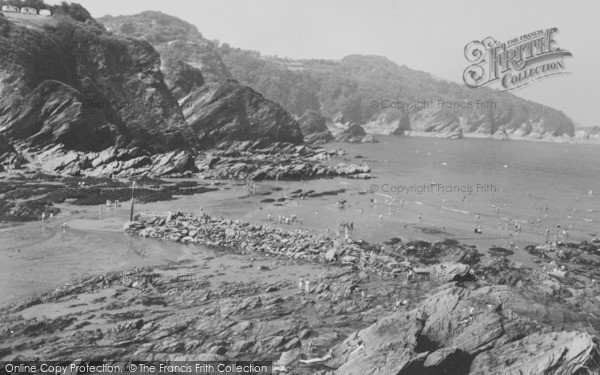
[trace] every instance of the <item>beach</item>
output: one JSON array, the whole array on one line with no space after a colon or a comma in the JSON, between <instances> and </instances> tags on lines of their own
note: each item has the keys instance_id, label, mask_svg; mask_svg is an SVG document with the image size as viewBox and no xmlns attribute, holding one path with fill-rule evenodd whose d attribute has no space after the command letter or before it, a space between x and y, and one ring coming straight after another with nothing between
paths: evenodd
<instances>
[{"instance_id":1,"label":"beach","mask_svg":"<svg viewBox=\"0 0 600 375\"><path fill-rule=\"evenodd\" d=\"M371 145L345 145L348 152L325 163L360 163L370 167L372 179L353 179L343 176L314 179L278 180L175 178L162 181L173 188L166 194L162 187L144 193L139 186L131 222L131 200L127 200L129 180L87 181L119 191L120 202L102 202L95 187L78 187L88 192L54 205L57 213L35 221L7 224L0 229L0 319L9 337L0 351L3 356L66 358L72 354L91 359L117 355L140 360L222 360L228 358L272 361L280 371L292 366L304 375L339 365L339 359L356 355L344 348L360 346L352 337L390 319L408 330L415 315L425 311L433 327L440 321L452 321L454 339L467 349L488 342L483 332L521 332L521 318L530 321L525 346L545 342L544 355L551 355L555 332L538 339L534 337L543 325L580 333L560 334L565 347L593 351L597 347L586 333L595 334L600 319L596 316L598 245L583 243L592 237L598 219L594 194L586 195L586 170L565 177L563 169L538 172L533 160L519 160L513 153L503 159L493 153L479 163L466 166L463 160L483 145L477 143L457 149L457 144L434 140L390 139L383 150ZM569 244L537 246L546 242L545 227L558 237L557 224L569 229ZM476 330L476 344L465 338L461 329ZM492 350L498 358L511 350L508 343ZM558 191L551 185L538 186L554 179L562 188ZM441 334L438 328L429 328L432 336ZM158 197L166 200L146 202L141 200ZM573 182L572 186L558 180L564 177ZM37 182L30 182L28 189L35 191ZM43 345L49 337L56 345ZM523 173L536 177L524 180Z\"/></svg>"},{"instance_id":2,"label":"beach","mask_svg":"<svg viewBox=\"0 0 600 375\"><path fill-rule=\"evenodd\" d=\"M378 159L375 150L368 145L347 145L350 152L348 158L362 155L373 169L375 178L368 180L351 180L341 177L302 181L256 181L222 180L215 184L218 189L195 195L177 196L175 200L136 204L135 212L156 211L161 212L182 210L193 215L205 214L287 229L297 229L344 239L347 231L339 224L352 223L353 230L347 232L350 238L380 245L395 238L404 241L422 240L432 242L453 239L470 246L474 246L487 257L489 248L497 247L509 249L511 241L515 246L511 260L533 267L539 267L523 249L528 245L545 242L545 227L551 228L551 237L555 236L557 223L574 224L569 234L571 241L587 240L594 231L598 216L594 198L582 193L576 211L567 209L569 204L576 205L578 201L569 196L559 202L541 195L545 192L530 194L524 185L519 192L476 169L467 177L460 165L460 159L438 153L427 155L426 146L435 147L433 142L412 146L422 150L423 157L414 150L404 150L403 160L409 155L422 164L423 170L402 166L402 170L396 169L397 161ZM35 295L71 281L71 274L94 274L150 265L158 265L185 259L193 259L194 248L130 236L122 232L123 224L129 220L130 202L122 202L121 207L57 205L62 211L49 223L33 222L1 228L3 240L0 250L2 268L3 302ZM514 164L515 160L507 157L511 169L502 167L499 160L489 167L498 170L496 179L511 181L506 175L512 169L525 169L529 167ZM476 192L477 181L487 182L496 188L495 192ZM444 192L444 186L464 188L469 185L473 188L472 192ZM456 175L444 172L447 168L460 170ZM520 225L521 232L515 237L514 223ZM296 219L287 224L280 219L292 216ZM427 174L439 172L436 182ZM480 225L483 233L474 233L474 229ZM67 223L68 229L59 228L62 222ZM421 187L421 193L408 189ZM441 160L448 160L448 166L441 165Z\"/></svg>"}]
</instances>

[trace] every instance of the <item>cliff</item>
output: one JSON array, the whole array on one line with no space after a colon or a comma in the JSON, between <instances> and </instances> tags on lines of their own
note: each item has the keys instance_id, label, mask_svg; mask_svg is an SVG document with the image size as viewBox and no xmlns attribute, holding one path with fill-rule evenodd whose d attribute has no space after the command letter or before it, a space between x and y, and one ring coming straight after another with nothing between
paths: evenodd
<instances>
[{"instance_id":1,"label":"cliff","mask_svg":"<svg viewBox=\"0 0 600 375\"><path fill-rule=\"evenodd\" d=\"M162 79L159 55L148 42L120 38L107 33L102 26L92 22L83 23L64 16L57 16L50 19L0 17L0 51L0 80L0 132L12 142L29 146L46 146L60 143L71 149L82 151L99 151L108 147L139 147L153 153L193 146L191 133L176 102Z\"/></svg>"},{"instance_id":2,"label":"cliff","mask_svg":"<svg viewBox=\"0 0 600 375\"><path fill-rule=\"evenodd\" d=\"M303 142L303 135L296 120L278 104L267 100L259 93L233 80L227 80L220 83L210 83L206 84L186 97L181 103L184 115L197 137L201 147L206 148L212 147L223 141L261 140L263 147L275 142L288 142L297 144Z\"/></svg>"},{"instance_id":3,"label":"cliff","mask_svg":"<svg viewBox=\"0 0 600 375\"><path fill-rule=\"evenodd\" d=\"M113 175L168 174L194 171L194 157L201 148L210 148L222 141L252 141L261 146L267 146L272 142L302 143L303 137L296 120L279 105L268 100L255 91L232 80L214 84L214 70L207 66L201 71L197 64L167 57L169 68L165 77L161 69L161 58L165 60L149 42L129 36L118 36L91 19L80 21L65 15L57 15L50 18L12 14L5 17L0 13L0 129L1 144L0 164L9 169L28 165L49 172L73 175Z\"/></svg>"}]
</instances>

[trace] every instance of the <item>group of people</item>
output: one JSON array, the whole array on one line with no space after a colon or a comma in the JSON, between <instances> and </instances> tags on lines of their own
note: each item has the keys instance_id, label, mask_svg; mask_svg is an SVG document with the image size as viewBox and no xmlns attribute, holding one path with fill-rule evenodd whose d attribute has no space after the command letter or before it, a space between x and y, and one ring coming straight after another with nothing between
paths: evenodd
<instances>
[{"instance_id":1,"label":"group of people","mask_svg":"<svg viewBox=\"0 0 600 375\"><path fill-rule=\"evenodd\" d=\"M121 204L119 200L116 200L113 202L109 200L106 201L106 206L109 207L121 207L122 204Z\"/></svg>"},{"instance_id":2,"label":"group of people","mask_svg":"<svg viewBox=\"0 0 600 375\"><path fill-rule=\"evenodd\" d=\"M346 228L351 231L354 229L354 223L352 222L347 222L343 221L345 222L341 222L339 226L341 227L339 228Z\"/></svg>"},{"instance_id":3,"label":"group of people","mask_svg":"<svg viewBox=\"0 0 600 375\"><path fill-rule=\"evenodd\" d=\"M298 283L298 285L300 293L304 294L308 294L311 292L310 285L310 281L308 278L304 279L305 278L300 277Z\"/></svg>"},{"instance_id":4,"label":"group of people","mask_svg":"<svg viewBox=\"0 0 600 375\"><path fill-rule=\"evenodd\" d=\"M301 225L303 224L303 217L299 217L295 214L290 214L292 215L280 215L275 219L275 223L291 225L297 223ZM268 212L267 219L269 221L273 221L272 214Z\"/></svg>"},{"instance_id":5,"label":"group of people","mask_svg":"<svg viewBox=\"0 0 600 375\"><path fill-rule=\"evenodd\" d=\"M46 218L46 214L44 211L41 215L41 219L42 223L46 221L49 221L53 219L54 218L54 214L53 213L49 213L48 218L47 220Z\"/></svg>"},{"instance_id":6,"label":"group of people","mask_svg":"<svg viewBox=\"0 0 600 375\"><path fill-rule=\"evenodd\" d=\"M45 222L53 221L52 220L54 219L54 215L53 213L49 213L48 216L44 211L41 215L41 217L42 227ZM67 223L65 222L64 222L60 224L60 228L64 230L68 227Z\"/></svg>"}]
</instances>

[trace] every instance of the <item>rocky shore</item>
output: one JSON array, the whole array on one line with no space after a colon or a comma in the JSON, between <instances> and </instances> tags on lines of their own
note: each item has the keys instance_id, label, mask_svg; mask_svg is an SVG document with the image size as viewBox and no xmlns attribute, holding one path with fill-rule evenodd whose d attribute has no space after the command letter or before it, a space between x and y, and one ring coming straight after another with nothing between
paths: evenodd
<instances>
[{"instance_id":1,"label":"rocky shore","mask_svg":"<svg viewBox=\"0 0 600 375\"><path fill-rule=\"evenodd\" d=\"M227 141L219 143L214 150L202 152L175 151L159 154L151 154L139 148L122 149L110 147L100 152L85 152L69 150L60 145L38 149L28 148L6 154L0 158L1 171L32 170L54 175L67 176L115 177L120 178L151 176L188 177L198 173L205 178L231 178L261 180L266 179L297 180L333 176L344 176L363 179L370 178L370 168L364 163L359 165L340 163L334 166L323 164L328 160L344 156L346 152L341 149L327 149L313 145L297 145L285 142L280 142L266 146L263 141Z\"/></svg>"},{"instance_id":2,"label":"rocky shore","mask_svg":"<svg viewBox=\"0 0 600 375\"><path fill-rule=\"evenodd\" d=\"M180 214L140 214L135 221L126 225L126 230L145 236L237 249L245 254L266 254L280 258L337 264L362 281L377 277L384 290L387 279L396 287L388 295L388 303L376 308L385 311L390 307L401 310L378 320L375 324L351 335L344 341L330 348L321 364L340 374L364 374L377 367L380 374L398 373L398 369L412 373L444 373L453 369L460 369L459 373L523 373L532 374L593 373L599 369L597 329L600 325L600 317L595 306L600 302L600 288L586 274L574 269L570 276L557 276L554 270L537 271L509 261L506 257L500 256L482 263L476 250L449 240L442 243L412 242L390 246L338 241L329 237L229 220L214 219L207 215L201 218ZM407 285L426 285L430 289L408 299L398 289L399 281ZM329 285L317 283L311 293L319 294L332 289ZM599 245L581 244L599 259ZM360 288L356 288L354 298L358 298Z\"/></svg>"},{"instance_id":3,"label":"rocky shore","mask_svg":"<svg viewBox=\"0 0 600 375\"><path fill-rule=\"evenodd\" d=\"M274 360L274 373L303 374L445 374L593 374L600 370L597 333L600 320L597 310L600 288L575 269L564 277L530 269L501 256L483 261L479 251L451 240L433 243L419 241L372 244L334 239L328 236L203 215L198 217L182 213L139 213L124 229L136 235L196 245L195 260L98 275L71 282L51 292L0 309L0 358L4 360L45 358L55 360L124 358L113 363L132 361L225 360ZM311 283L299 285L299 276ZM212 254L201 244L214 249Z\"/></svg>"},{"instance_id":4,"label":"rocky shore","mask_svg":"<svg viewBox=\"0 0 600 375\"><path fill-rule=\"evenodd\" d=\"M199 217L181 213L139 213L134 216L134 221L125 224L124 230L145 237L164 239L184 243L191 243L237 250L245 254L256 252L278 257L282 256L309 261L330 262L353 266L362 271L392 277L399 277L411 266L404 255L413 253L421 255L423 265L434 264L424 271L442 280L467 277L469 270L468 264L477 264L480 255L476 250L464 247L452 242L431 245L425 242L410 243L406 248L406 254L394 252L384 252L381 246L372 245L359 241L346 240L327 235L312 234L302 230L290 230L268 225L255 225L237 220L215 218L207 214ZM451 265L456 262L462 262L464 266ZM439 267L440 263L448 267ZM422 248L432 248L427 251Z\"/></svg>"},{"instance_id":5,"label":"rocky shore","mask_svg":"<svg viewBox=\"0 0 600 375\"><path fill-rule=\"evenodd\" d=\"M266 147L259 142L245 141L247 142L224 142L218 145L217 149L202 156L196 164L199 175L205 178L229 178L259 180L295 180L337 176L345 176L349 178L364 179L370 179L370 167L364 163L359 165L342 163L333 166L325 164L329 159L343 157L346 153L343 149L329 150L317 146L305 145L295 145L288 143L279 143Z\"/></svg>"},{"instance_id":6,"label":"rocky shore","mask_svg":"<svg viewBox=\"0 0 600 375\"><path fill-rule=\"evenodd\" d=\"M195 169L194 164L195 159L192 153L188 151L173 151L162 153L152 154L139 148L124 148L109 147L99 152L88 152L69 150L59 144L42 148L24 148L15 153L6 154L0 158L0 163L4 165L4 169L8 171L15 170L35 170L50 174L66 176L124 177L137 176L190 176Z\"/></svg>"}]
</instances>

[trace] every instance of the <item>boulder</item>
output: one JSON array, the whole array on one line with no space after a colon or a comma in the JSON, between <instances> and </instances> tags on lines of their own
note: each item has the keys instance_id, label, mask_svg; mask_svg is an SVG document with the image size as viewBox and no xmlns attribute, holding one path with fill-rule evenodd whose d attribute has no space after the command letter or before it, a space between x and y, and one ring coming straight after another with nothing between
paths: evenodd
<instances>
[{"instance_id":1,"label":"boulder","mask_svg":"<svg viewBox=\"0 0 600 375\"><path fill-rule=\"evenodd\" d=\"M457 281L469 277L470 273L470 268L468 265L460 263L451 263L443 262L445 263L436 264L429 267L429 273L431 278L439 282L444 282Z\"/></svg>"},{"instance_id":2,"label":"boulder","mask_svg":"<svg viewBox=\"0 0 600 375\"><path fill-rule=\"evenodd\" d=\"M335 137L335 141L340 142L345 142L356 143L361 142L366 133L363 127L357 124L352 124L351 126L339 133Z\"/></svg>"},{"instance_id":3,"label":"boulder","mask_svg":"<svg viewBox=\"0 0 600 375\"><path fill-rule=\"evenodd\" d=\"M403 113L399 120L398 121L398 125L391 133L391 135L402 136L406 135L407 133L411 131L410 123L410 119L408 115L404 113Z\"/></svg>"},{"instance_id":4,"label":"boulder","mask_svg":"<svg viewBox=\"0 0 600 375\"><path fill-rule=\"evenodd\" d=\"M379 143L379 140L375 138L373 134L367 134L361 139L361 143Z\"/></svg>"}]
</instances>

